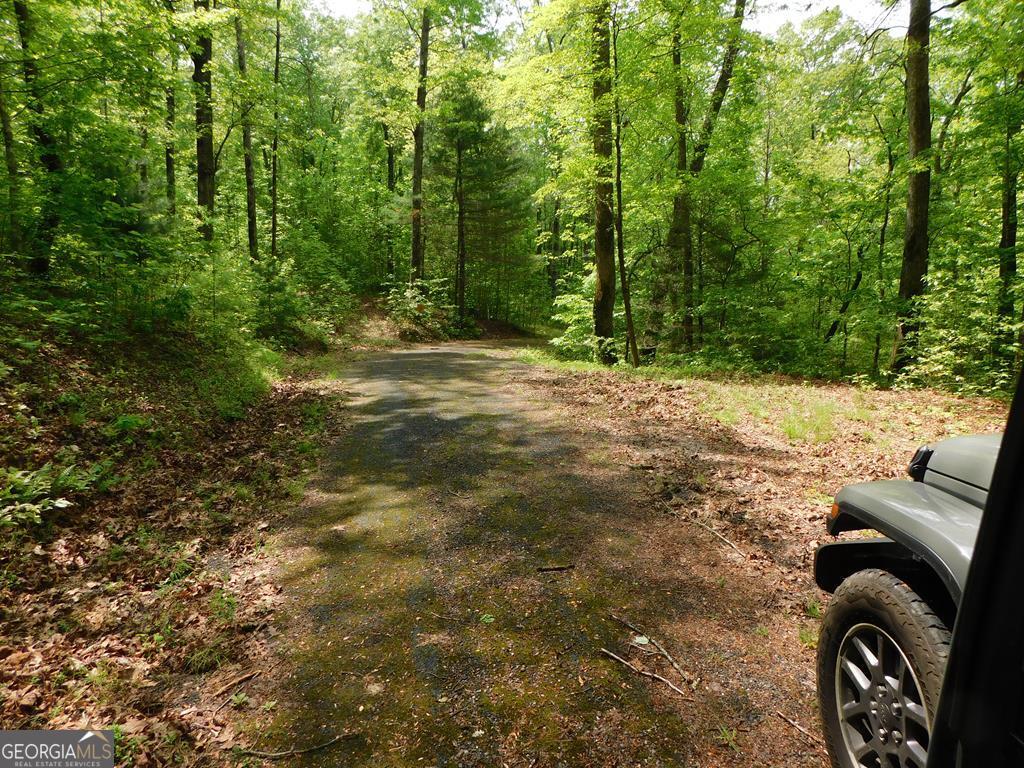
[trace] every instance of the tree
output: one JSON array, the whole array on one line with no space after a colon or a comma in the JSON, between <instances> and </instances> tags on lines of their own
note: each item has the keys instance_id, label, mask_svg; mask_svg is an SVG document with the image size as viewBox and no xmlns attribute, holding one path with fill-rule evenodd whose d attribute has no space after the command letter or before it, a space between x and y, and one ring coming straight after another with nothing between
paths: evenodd
<instances>
[{"instance_id":1,"label":"tree","mask_svg":"<svg viewBox=\"0 0 1024 768\"><path fill-rule=\"evenodd\" d=\"M467 220L469 201L466 190L466 176L474 174L469 154L481 152L485 140L484 129L490 116L483 101L475 90L478 73L469 68L461 68L448 75L441 94L441 107L439 111L440 134L438 138L444 148L440 152L439 165L451 167L452 198L455 204L456 232L454 282L455 303L460 321L466 317Z\"/></svg>"},{"instance_id":2,"label":"tree","mask_svg":"<svg viewBox=\"0 0 1024 768\"><path fill-rule=\"evenodd\" d=\"M167 14L171 31L168 48L170 65L169 81L165 87L165 119L164 124L166 135L164 154L165 166L165 193L169 212L173 217L176 211L177 188L176 171L176 83L178 72L179 45L175 35L174 25L175 11L174 0L164 0L164 8Z\"/></svg>"},{"instance_id":3,"label":"tree","mask_svg":"<svg viewBox=\"0 0 1024 768\"><path fill-rule=\"evenodd\" d=\"M929 77L929 47L931 12L930 0L911 0L910 17L906 40L906 107L908 131L908 160L910 164L903 256L899 287L900 307L893 367L896 372L904 368L913 358L913 337L918 331L918 311L913 302L924 293L928 268L929 234L930 160L927 155L931 145L931 119Z\"/></svg>"},{"instance_id":4,"label":"tree","mask_svg":"<svg viewBox=\"0 0 1024 768\"><path fill-rule=\"evenodd\" d=\"M249 256L255 262L258 258L257 208L254 165L253 158L251 112L254 106L247 92L242 105L242 125L243 157L245 178L247 225L247 240ZM248 89L245 40L243 30L240 8L234 18L234 27L236 42L236 61L243 88Z\"/></svg>"},{"instance_id":5,"label":"tree","mask_svg":"<svg viewBox=\"0 0 1024 768\"><path fill-rule=\"evenodd\" d=\"M1002 151L1001 174L1001 199L999 253L1000 290L998 310L1002 321L1008 329L1012 325L1014 313L1014 287L1018 266L1017 254L1018 224L1018 184L1021 167L1020 157L1014 146L1017 137L1021 131L1024 114L1024 70L1018 72L1012 84L1006 86L1007 101ZM1006 349L1010 349L1012 334L1004 334Z\"/></svg>"},{"instance_id":6,"label":"tree","mask_svg":"<svg viewBox=\"0 0 1024 768\"><path fill-rule=\"evenodd\" d=\"M416 94L417 122L414 131L414 147L412 181L412 225L411 280L421 280L424 276L423 197L422 185L423 181L424 140L429 48L429 39L431 28L429 7L425 4L422 9L419 36L419 64Z\"/></svg>"},{"instance_id":7,"label":"tree","mask_svg":"<svg viewBox=\"0 0 1024 768\"><path fill-rule=\"evenodd\" d=\"M386 155L386 188L389 194L389 198L395 195L397 184L396 167L397 151L391 137L387 123L381 123ZM394 277L396 268L395 264L393 234L389 223L385 223L386 258L385 272L389 279Z\"/></svg>"},{"instance_id":8,"label":"tree","mask_svg":"<svg viewBox=\"0 0 1024 768\"><path fill-rule=\"evenodd\" d=\"M612 53L613 64L615 168L615 236L620 279L627 330L626 346L628 355L634 368L639 367L640 363L635 331L625 253L622 166L622 135L623 123L619 93L619 65L618 46L619 26L617 17L613 14Z\"/></svg>"},{"instance_id":9,"label":"tree","mask_svg":"<svg viewBox=\"0 0 1024 768\"><path fill-rule=\"evenodd\" d=\"M50 247L60 220L57 197L60 190L60 178L64 170L64 163L59 153L55 138L46 125L46 112L39 80L39 70L36 59L36 52L34 19L25 0L12 0L22 56L22 71L28 99L27 105L32 114L31 128L39 153L39 160L46 173L43 194L42 214L36 243L29 262L30 271L37 275L46 275L50 266Z\"/></svg>"},{"instance_id":10,"label":"tree","mask_svg":"<svg viewBox=\"0 0 1024 768\"><path fill-rule=\"evenodd\" d=\"M616 361L614 348L615 264L613 204L611 72L610 49L610 0L599 0L593 7L592 50L593 110L592 123L593 149L595 161L594 182L594 256L596 279L593 310L594 328L600 360L608 365Z\"/></svg>"},{"instance_id":11,"label":"tree","mask_svg":"<svg viewBox=\"0 0 1024 768\"><path fill-rule=\"evenodd\" d=\"M8 202L7 209L7 226L5 247L9 252L20 253L22 246L20 215L19 172L17 157L15 153L13 128L4 90L6 86L0 76L0 135L2 135L7 181Z\"/></svg>"},{"instance_id":12,"label":"tree","mask_svg":"<svg viewBox=\"0 0 1024 768\"><path fill-rule=\"evenodd\" d=\"M672 263L677 268L681 266L683 316L681 326L674 326L672 336L673 346L683 345L688 352L694 350L694 265L691 185L703 171L715 128L732 80L740 43L740 31L745 11L745 0L736 0L719 71L695 145L692 158L687 159L687 134L689 130L689 110L681 72L680 37L678 32L673 34L672 58L676 71L674 98L676 133L676 164L679 186L673 199L673 207L668 246L674 257ZM674 289L670 292L674 321L678 313L678 292Z\"/></svg>"},{"instance_id":13,"label":"tree","mask_svg":"<svg viewBox=\"0 0 1024 768\"><path fill-rule=\"evenodd\" d=\"M279 176L280 100L281 58L281 0L275 0L275 24L273 74L273 98L274 102L273 119L273 132L271 148L271 180L270 184L271 194L271 254L272 268L276 267L278 260L279 210Z\"/></svg>"},{"instance_id":14,"label":"tree","mask_svg":"<svg viewBox=\"0 0 1024 768\"><path fill-rule=\"evenodd\" d=\"M214 232L212 219L215 207L215 179L216 169L213 132L214 124L211 65L213 56L213 40L209 17L210 5L209 0L195 0L194 5L202 26L192 50L193 70L192 80L195 86L195 125L197 166L196 177L197 203L201 210L200 235L207 241L212 241Z\"/></svg>"}]
</instances>

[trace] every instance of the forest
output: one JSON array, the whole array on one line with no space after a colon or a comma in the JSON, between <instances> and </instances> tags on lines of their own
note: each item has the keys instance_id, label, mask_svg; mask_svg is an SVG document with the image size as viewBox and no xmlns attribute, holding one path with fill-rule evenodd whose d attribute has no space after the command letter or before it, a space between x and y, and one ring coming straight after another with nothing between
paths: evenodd
<instances>
[{"instance_id":1,"label":"forest","mask_svg":"<svg viewBox=\"0 0 1024 768\"><path fill-rule=\"evenodd\" d=\"M496 320L549 336L561 357L936 385L960 391L996 392L1008 388L1019 366L1023 304L1017 271L1017 203L1024 107L1024 14L1018 4L988 0L890 7L869 29L831 9L770 36L751 30L747 0L609 4L562 0L526 7L513 2L380 3L363 16L339 19L295 0L59 2L14 0L0 8L0 99L7 184L0 233L6 322L48 325L71 337L146 344L187 339L235 355L314 344L358 315L360 299L377 296L417 334L454 337L477 334L477 319Z\"/></svg>"},{"instance_id":2,"label":"forest","mask_svg":"<svg viewBox=\"0 0 1024 768\"><path fill-rule=\"evenodd\" d=\"M110 729L119 766L300 765L825 768L814 679L827 594L813 577L835 491L843 484L900 477L917 448L945 437L999 430L1024 358L1024 281L1018 261L1018 203L1024 152L1024 4L1010 0L886 1L868 23L816 1L774 28L766 0L375 0L353 16L309 0L0 0L0 282L0 730Z\"/></svg>"}]
</instances>

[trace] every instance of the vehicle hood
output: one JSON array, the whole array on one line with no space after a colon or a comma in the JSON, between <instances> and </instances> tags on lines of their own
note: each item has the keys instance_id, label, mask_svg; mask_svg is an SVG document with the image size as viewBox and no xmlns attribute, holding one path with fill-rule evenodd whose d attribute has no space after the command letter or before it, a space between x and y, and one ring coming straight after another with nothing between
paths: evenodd
<instances>
[{"instance_id":1,"label":"vehicle hood","mask_svg":"<svg viewBox=\"0 0 1024 768\"><path fill-rule=\"evenodd\" d=\"M1001 433L950 438L928 446L930 452L922 479L924 483L941 489L982 508L986 501L1002 437Z\"/></svg>"}]
</instances>

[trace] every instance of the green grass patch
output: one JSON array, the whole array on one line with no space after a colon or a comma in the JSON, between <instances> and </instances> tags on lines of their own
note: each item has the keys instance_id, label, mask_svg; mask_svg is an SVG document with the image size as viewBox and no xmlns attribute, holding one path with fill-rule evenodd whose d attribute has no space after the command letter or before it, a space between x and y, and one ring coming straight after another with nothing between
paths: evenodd
<instances>
[{"instance_id":1,"label":"green grass patch","mask_svg":"<svg viewBox=\"0 0 1024 768\"><path fill-rule=\"evenodd\" d=\"M608 367L596 362L561 358L544 348L538 347L530 347L523 349L517 350L514 355L515 360L532 365L540 365L562 370L595 372L608 371Z\"/></svg>"},{"instance_id":2,"label":"green grass patch","mask_svg":"<svg viewBox=\"0 0 1024 768\"><path fill-rule=\"evenodd\" d=\"M798 637L802 646L810 650L816 649L818 645L818 631L813 627L805 625L800 625L798 632Z\"/></svg>"},{"instance_id":3,"label":"green grass patch","mask_svg":"<svg viewBox=\"0 0 1024 768\"><path fill-rule=\"evenodd\" d=\"M827 442L833 438L836 432L836 425L837 407L832 402L822 401L795 408L784 415L780 423L780 429L791 442L818 443Z\"/></svg>"},{"instance_id":4,"label":"green grass patch","mask_svg":"<svg viewBox=\"0 0 1024 768\"><path fill-rule=\"evenodd\" d=\"M219 638L197 648L187 655L184 661L184 670L192 674L201 674L215 670L230 660L230 654L223 639Z\"/></svg>"},{"instance_id":5,"label":"green grass patch","mask_svg":"<svg viewBox=\"0 0 1024 768\"><path fill-rule=\"evenodd\" d=\"M222 623L229 623L233 622L237 611L237 599L235 596L221 588L213 591L210 598L209 603L210 610L213 616Z\"/></svg>"},{"instance_id":6,"label":"green grass patch","mask_svg":"<svg viewBox=\"0 0 1024 768\"><path fill-rule=\"evenodd\" d=\"M822 606L820 602L817 598L811 597L806 600L804 612L807 617L814 619L822 619Z\"/></svg>"},{"instance_id":7,"label":"green grass patch","mask_svg":"<svg viewBox=\"0 0 1024 768\"><path fill-rule=\"evenodd\" d=\"M200 401L211 403L219 417L229 420L237 420L244 417L250 405L266 393L281 367L281 357L273 351L255 344L249 344L235 354L222 359L218 365L198 370L197 391Z\"/></svg>"},{"instance_id":8,"label":"green grass patch","mask_svg":"<svg viewBox=\"0 0 1024 768\"><path fill-rule=\"evenodd\" d=\"M560 359L545 348L533 347L516 352L516 359L524 363L573 372L609 372L652 380L678 382L690 393L697 396L696 407L725 426L734 426L748 418L774 426L793 442L820 443L831 439L837 431L836 420L842 416L869 421L871 413L863 399L846 414L835 403L820 398L815 389L795 380L791 383L771 376L736 372L732 381L722 381L699 368L683 365L656 365L633 368L624 362L610 368L595 362Z\"/></svg>"}]
</instances>

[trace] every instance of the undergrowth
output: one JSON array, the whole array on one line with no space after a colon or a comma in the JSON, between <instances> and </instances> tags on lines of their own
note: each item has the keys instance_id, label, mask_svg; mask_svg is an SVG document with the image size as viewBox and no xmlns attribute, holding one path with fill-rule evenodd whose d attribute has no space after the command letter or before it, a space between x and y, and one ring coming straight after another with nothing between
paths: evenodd
<instances>
[{"instance_id":1,"label":"undergrowth","mask_svg":"<svg viewBox=\"0 0 1024 768\"><path fill-rule=\"evenodd\" d=\"M168 754L167 738L186 744L181 723L165 723L157 716L179 689L183 676L208 675L249 658L248 639L269 616L268 594L257 579L235 584L228 576L240 562L257 561L274 517L290 505L318 457L323 435L332 423L328 394L305 390L282 354L254 336L206 321L190 329L99 329L74 320L78 308L43 291L0 301L0 623L5 629L0 664L32 671L0 682L0 719L8 726L66 728L88 715L91 722L126 723L132 728L121 741L126 765L155 753Z\"/></svg>"},{"instance_id":2,"label":"undergrowth","mask_svg":"<svg viewBox=\"0 0 1024 768\"><path fill-rule=\"evenodd\" d=\"M281 355L255 339L211 324L191 332L157 332L97 326L85 321L90 314L73 302L37 290L10 294L0 306L0 544L21 532L45 527L49 520L71 514L75 507L129 481L132 475L153 470L160 450L186 450L202 432L244 417L252 404L265 395L281 364Z\"/></svg>"},{"instance_id":3,"label":"undergrowth","mask_svg":"<svg viewBox=\"0 0 1024 768\"><path fill-rule=\"evenodd\" d=\"M385 306L390 317L397 327L399 338L408 341L424 341L460 338L477 338L481 331L469 317L459 318L456 308L449 301L448 281L443 278L407 283L395 284L389 287L385 300Z\"/></svg>"}]
</instances>

